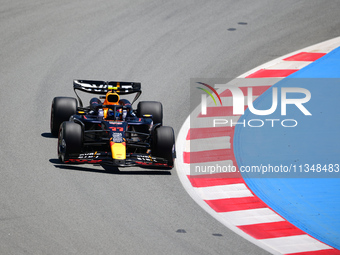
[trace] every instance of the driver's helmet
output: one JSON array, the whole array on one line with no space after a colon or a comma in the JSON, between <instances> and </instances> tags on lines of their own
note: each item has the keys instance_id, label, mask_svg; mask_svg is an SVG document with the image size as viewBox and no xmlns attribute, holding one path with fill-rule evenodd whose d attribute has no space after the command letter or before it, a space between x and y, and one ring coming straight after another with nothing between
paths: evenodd
<instances>
[{"instance_id":1,"label":"driver's helmet","mask_svg":"<svg viewBox=\"0 0 340 255\"><path fill-rule=\"evenodd\" d=\"M103 104L106 105L119 105L119 101L120 99L119 95L115 92L110 91L106 93L106 95L105 100ZM117 119L120 119L121 113L121 109L118 109L116 113L112 112L114 111L108 108L103 108L104 110L104 119L110 118L114 116L115 115Z\"/></svg>"}]
</instances>

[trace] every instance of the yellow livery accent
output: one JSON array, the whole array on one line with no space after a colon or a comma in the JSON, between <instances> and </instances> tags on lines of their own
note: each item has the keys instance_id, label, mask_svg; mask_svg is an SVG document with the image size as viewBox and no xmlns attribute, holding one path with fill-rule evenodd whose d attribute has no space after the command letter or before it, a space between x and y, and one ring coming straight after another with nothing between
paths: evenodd
<instances>
[{"instance_id":1,"label":"yellow livery accent","mask_svg":"<svg viewBox=\"0 0 340 255\"><path fill-rule=\"evenodd\" d=\"M126 159L126 146L125 142L121 143L118 143L110 142L111 150L112 154L112 158L115 159Z\"/></svg>"},{"instance_id":2,"label":"yellow livery accent","mask_svg":"<svg viewBox=\"0 0 340 255\"><path fill-rule=\"evenodd\" d=\"M106 119L107 118L108 108L104 108L103 111L104 109L103 114L104 119Z\"/></svg>"}]
</instances>

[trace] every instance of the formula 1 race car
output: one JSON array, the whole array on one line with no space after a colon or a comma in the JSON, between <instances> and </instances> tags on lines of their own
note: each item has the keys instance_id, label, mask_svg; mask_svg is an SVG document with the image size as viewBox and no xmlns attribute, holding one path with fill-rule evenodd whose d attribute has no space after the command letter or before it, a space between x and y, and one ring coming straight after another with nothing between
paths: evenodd
<instances>
[{"instance_id":1,"label":"formula 1 race car","mask_svg":"<svg viewBox=\"0 0 340 255\"><path fill-rule=\"evenodd\" d=\"M141 95L141 84L132 82L110 82L90 80L74 80L73 87L77 98L65 97L55 97L52 102L50 125L51 132L54 136L58 136L58 157L62 163L91 163L108 164L121 167L132 166L143 166L173 168L175 156L175 137L172 127L163 126L163 110L161 102L151 101L142 101L138 103L137 109L133 110L132 105ZM91 98L89 106L83 107L82 101L77 93L77 90L102 96ZM136 93L132 104L126 99L120 99L120 95Z\"/></svg>"}]
</instances>

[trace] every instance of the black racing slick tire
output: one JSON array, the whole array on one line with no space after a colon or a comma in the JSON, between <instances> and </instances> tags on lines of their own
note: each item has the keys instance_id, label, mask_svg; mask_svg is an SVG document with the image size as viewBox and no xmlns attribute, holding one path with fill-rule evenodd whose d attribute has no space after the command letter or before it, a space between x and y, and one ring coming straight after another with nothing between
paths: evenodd
<instances>
[{"instance_id":1,"label":"black racing slick tire","mask_svg":"<svg viewBox=\"0 0 340 255\"><path fill-rule=\"evenodd\" d=\"M71 121L66 121L61 124L59 132L58 141L58 157L61 162L65 163L69 158L70 154L79 154L81 151L83 139L83 134L82 127L78 124L75 123Z\"/></svg>"},{"instance_id":2,"label":"black racing slick tire","mask_svg":"<svg viewBox=\"0 0 340 255\"><path fill-rule=\"evenodd\" d=\"M171 169L172 168L174 164L175 152L175 137L173 128L168 126L160 126L154 131L153 140L153 142L152 155L166 159L168 161L168 165Z\"/></svg>"},{"instance_id":3,"label":"black racing slick tire","mask_svg":"<svg viewBox=\"0 0 340 255\"><path fill-rule=\"evenodd\" d=\"M152 115L152 119L154 124L158 124L159 122L162 126L163 122L163 108L161 103L160 102L152 101L142 101L138 103L137 108L137 116L141 118L144 116L142 115Z\"/></svg>"},{"instance_id":4,"label":"black racing slick tire","mask_svg":"<svg viewBox=\"0 0 340 255\"><path fill-rule=\"evenodd\" d=\"M72 115L76 114L77 108L77 101L75 98L67 97L55 97L52 102L51 111L50 128L51 134L58 137L58 133L61 123L65 121L68 121L69 119Z\"/></svg>"}]
</instances>

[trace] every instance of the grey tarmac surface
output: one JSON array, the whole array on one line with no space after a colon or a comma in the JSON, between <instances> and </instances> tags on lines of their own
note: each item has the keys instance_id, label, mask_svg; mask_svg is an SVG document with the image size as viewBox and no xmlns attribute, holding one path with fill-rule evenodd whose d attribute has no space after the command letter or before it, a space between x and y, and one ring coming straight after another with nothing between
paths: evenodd
<instances>
[{"instance_id":1,"label":"grey tarmac surface","mask_svg":"<svg viewBox=\"0 0 340 255\"><path fill-rule=\"evenodd\" d=\"M189 78L233 78L276 57L340 35L339 2L334 0L321 1L301 0L274 1L270 0L254 1L247 0L233 1L82 1L2 0L0 6L0 74L1 79L0 92L0 163L0 254L257 254L266 254L266 252L238 236L211 217L192 200L182 187L175 171L153 171L134 168L127 168L111 173L102 167L94 165L63 166L58 162L56 152L57 140L49 135L50 104L54 96L73 96L72 79L89 79L135 81L142 82L143 93L140 100L160 100L164 107L164 124L173 126L176 134L189 113Z\"/></svg>"}]
</instances>

